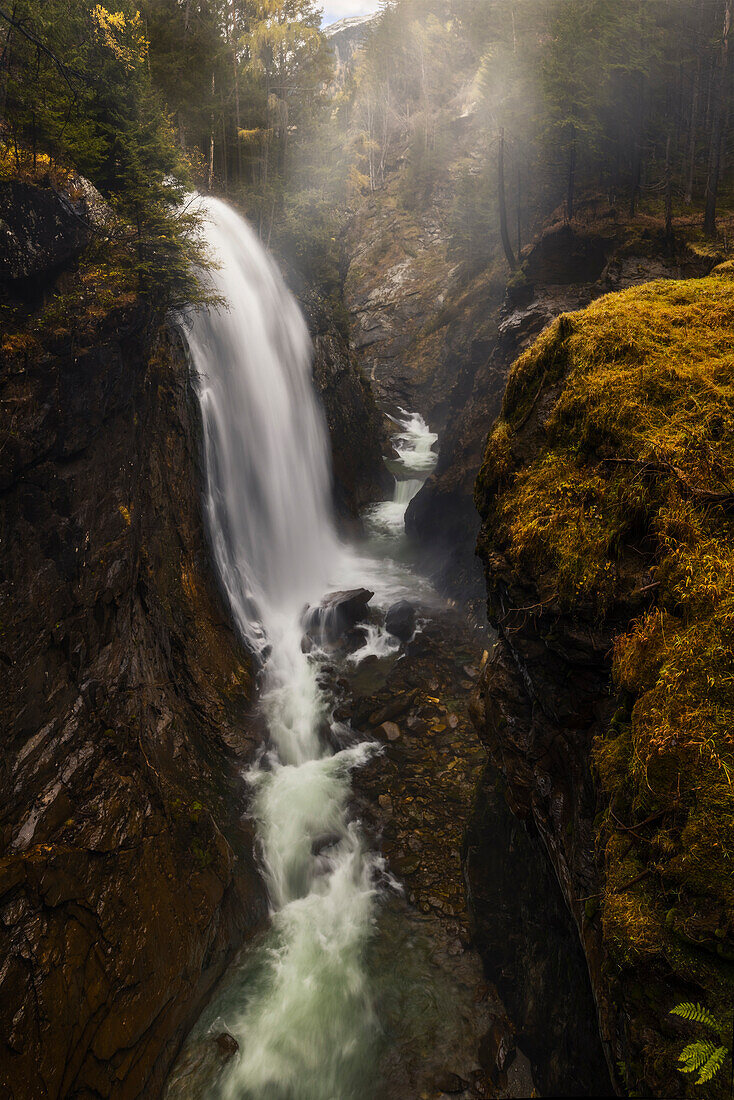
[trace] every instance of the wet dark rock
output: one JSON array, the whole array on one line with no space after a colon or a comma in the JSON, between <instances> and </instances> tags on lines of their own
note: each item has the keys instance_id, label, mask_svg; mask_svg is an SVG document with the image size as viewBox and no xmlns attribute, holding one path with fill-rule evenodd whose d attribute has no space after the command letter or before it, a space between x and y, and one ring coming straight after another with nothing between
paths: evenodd
<instances>
[{"instance_id":1,"label":"wet dark rock","mask_svg":"<svg viewBox=\"0 0 734 1100\"><path fill-rule=\"evenodd\" d=\"M415 609L411 603L405 600L400 600L389 608L386 615L385 626L388 632L403 642L408 642L415 632L416 622L416 614Z\"/></svg>"},{"instance_id":2,"label":"wet dark rock","mask_svg":"<svg viewBox=\"0 0 734 1100\"><path fill-rule=\"evenodd\" d=\"M267 905L253 853L252 827L241 816L248 793L240 775L260 742L250 711L253 677L250 659L234 635L214 583L200 512L200 425L187 362L177 334L156 327L140 306L107 314L101 332L78 333L75 347L44 348L20 370L10 351L0 366L0 401L14 410L11 433L3 434L0 567L4 662L0 690L3 743L0 771L0 1094L28 1100L41 1096L158 1096L177 1047L239 943L266 917ZM64 249L51 241L40 265L68 260L84 240L72 230Z\"/></svg>"},{"instance_id":3,"label":"wet dark rock","mask_svg":"<svg viewBox=\"0 0 734 1100\"><path fill-rule=\"evenodd\" d=\"M412 690L404 694L400 694L391 699L383 706L369 714L366 719L371 726L379 726L400 716L410 707L416 695L416 691ZM361 718L362 712L361 708L359 712Z\"/></svg>"},{"instance_id":4,"label":"wet dark rock","mask_svg":"<svg viewBox=\"0 0 734 1100\"><path fill-rule=\"evenodd\" d=\"M319 607L308 609L304 617L304 628L308 636L317 641L335 642L368 616L368 605L374 594L371 590L361 588L352 590L338 591L327 595Z\"/></svg>"},{"instance_id":5,"label":"wet dark rock","mask_svg":"<svg viewBox=\"0 0 734 1100\"><path fill-rule=\"evenodd\" d=\"M337 833L327 833L313 838L311 845L312 855L317 856L332 847L340 843L342 839L341 835Z\"/></svg>"},{"instance_id":6,"label":"wet dark rock","mask_svg":"<svg viewBox=\"0 0 734 1100\"><path fill-rule=\"evenodd\" d=\"M349 346L345 332L343 304L306 281L303 274L284 261L286 280L302 306L313 340L313 383L323 408L330 439L333 477L333 498L338 518L348 527L355 523L366 504L385 498L392 484L381 458L387 441L383 418L362 365Z\"/></svg>"},{"instance_id":7,"label":"wet dark rock","mask_svg":"<svg viewBox=\"0 0 734 1100\"><path fill-rule=\"evenodd\" d=\"M469 1087L469 1082L465 1081L455 1073L449 1072L443 1072L435 1076L434 1081L435 1088L447 1095L452 1095L459 1094Z\"/></svg>"},{"instance_id":8,"label":"wet dark rock","mask_svg":"<svg viewBox=\"0 0 734 1100\"><path fill-rule=\"evenodd\" d=\"M395 723L387 721L381 724L380 729L385 737L390 741L396 741L400 736L400 729Z\"/></svg>"},{"instance_id":9,"label":"wet dark rock","mask_svg":"<svg viewBox=\"0 0 734 1100\"><path fill-rule=\"evenodd\" d=\"M516 1055L515 1039L508 1020L498 1019L493 1022L492 1026L482 1040L479 1053L480 1062L487 1071L495 1084L499 1084L502 1076Z\"/></svg>"},{"instance_id":10,"label":"wet dark rock","mask_svg":"<svg viewBox=\"0 0 734 1100\"><path fill-rule=\"evenodd\" d=\"M523 272L526 282L532 285L560 285L594 283L601 275L609 256L613 252L618 236L616 221L611 210L610 217L587 227L581 227L562 221L548 227L523 258Z\"/></svg>"},{"instance_id":11,"label":"wet dark rock","mask_svg":"<svg viewBox=\"0 0 734 1100\"><path fill-rule=\"evenodd\" d=\"M92 226L84 197L75 198L53 187L15 181L0 182L0 282L40 287L63 267L78 257L90 240Z\"/></svg>"},{"instance_id":12,"label":"wet dark rock","mask_svg":"<svg viewBox=\"0 0 734 1100\"><path fill-rule=\"evenodd\" d=\"M352 357L345 339L333 329L315 336L313 371L314 383L324 408L331 444L335 502L338 513L355 518L366 505L387 495L391 484L382 457L384 442L383 422L370 386L359 365Z\"/></svg>"},{"instance_id":13,"label":"wet dark rock","mask_svg":"<svg viewBox=\"0 0 734 1100\"><path fill-rule=\"evenodd\" d=\"M239 1052L239 1044L235 1038L230 1033L225 1031L216 1036L214 1041L219 1053L225 1060L229 1060Z\"/></svg>"}]
</instances>

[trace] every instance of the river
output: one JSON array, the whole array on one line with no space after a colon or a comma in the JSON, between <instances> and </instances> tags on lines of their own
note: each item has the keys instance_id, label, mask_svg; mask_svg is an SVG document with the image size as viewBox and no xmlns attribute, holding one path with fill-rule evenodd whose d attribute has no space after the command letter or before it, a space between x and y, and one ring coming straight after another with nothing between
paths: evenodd
<instances>
[{"instance_id":1,"label":"river","mask_svg":"<svg viewBox=\"0 0 734 1100\"><path fill-rule=\"evenodd\" d=\"M350 546L339 539L332 510L328 436L311 384L311 343L301 312L253 230L224 202L201 198L209 244L218 264L211 274L214 291L228 306L199 310L185 325L204 425L206 472L205 512L216 566L235 624L260 661L260 707L267 726L267 744L247 775L260 855L271 908L271 926L231 970L194 1031L168 1085L169 1100L199 1097L252 1100L364 1100L384 1096L391 1044L380 1008L396 980L427 993L433 1012L401 1013L400 1042L405 1049L433 1029L452 998L450 968L424 966L431 935L408 927L403 887L393 876L373 839L367 836L356 809L351 777L385 752L381 741L360 735L338 713L334 671L356 675L379 666L382 678L400 655L400 643L383 627L386 610L405 597L427 614L441 605L430 585L406 564L403 513L436 462L435 436L419 415L395 409L394 498L372 507L365 517L366 539ZM304 607L317 607L327 593L362 586L374 592L363 640L338 657L326 645L304 646ZM224 1034L237 1040L236 1056L212 1059L210 1036ZM443 1028L448 1047L458 1042L451 1021Z\"/></svg>"}]
</instances>

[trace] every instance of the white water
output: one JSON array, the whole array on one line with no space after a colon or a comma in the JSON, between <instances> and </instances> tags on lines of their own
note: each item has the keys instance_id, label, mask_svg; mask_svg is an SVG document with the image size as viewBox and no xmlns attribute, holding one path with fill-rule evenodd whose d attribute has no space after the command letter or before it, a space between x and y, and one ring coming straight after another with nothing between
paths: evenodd
<instances>
[{"instance_id":1,"label":"white water","mask_svg":"<svg viewBox=\"0 0 734 1100\"><path fill-rule=\"evenodd\" d=\"M408 506L434 468L438 457L432 449L438 438L436 433L431 432L424 419L418 414L411 414L401 408L401 416L394 421L401 430L391 438L399 456L392 465L396 472L393 501L384 501L372 507L365 517L372 533L379 538L395 539L404 532L405 514Z\"/></svg>"},{"instance_id":2,"label":"white water","mask_svg":"<svg viewBox=\"0 0 734 1100\"><path fill-rule=\"evenodd\" d=\"M215 292L229 303L229 309L198 310L187 330L203 416L207 476L206 513L217 566L236 624L264 661L262 702L271 742L270 751L249 774L263 865L271 904L273 929L257 978L229 995L222 1023L239 1041L240 1050L217 1087L224 1100L348 1100L370 1094L377 1030L363 958L374 922L378 859L366 849L358 824L349 817L350 771L364 762L376 747L364 744L332 754L321 737L333 703L318 684L319 661L301 651L303 609L331 590L363 584L376 589L376 603L385 606L408 593L405 573L393 563L360 558L338 542L331 516L327 434L311 385L309 335L299 310L275 266L248 225L223 202L202 198L207 240L219 265L211 274ZM396 644L373 630L366 633L365 653L388 651Z\"/></svg>"}]
</instances>

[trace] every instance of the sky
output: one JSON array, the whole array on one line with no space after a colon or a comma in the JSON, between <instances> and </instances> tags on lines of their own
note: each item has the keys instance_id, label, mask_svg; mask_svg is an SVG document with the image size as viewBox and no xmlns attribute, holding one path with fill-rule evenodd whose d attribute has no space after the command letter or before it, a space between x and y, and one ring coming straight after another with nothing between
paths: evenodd
<instances>
[{"instance_id":1,"label":"sky","mask_svg":"<svg viewBox=\"0 0 734 1100\"><path fill-rule=\"evenodd\" d=\"M377 6L376 0L322 0L324 11L323 25L327 25L343 17L368 14L376 10Z\"/></svg>"}]
</instances>

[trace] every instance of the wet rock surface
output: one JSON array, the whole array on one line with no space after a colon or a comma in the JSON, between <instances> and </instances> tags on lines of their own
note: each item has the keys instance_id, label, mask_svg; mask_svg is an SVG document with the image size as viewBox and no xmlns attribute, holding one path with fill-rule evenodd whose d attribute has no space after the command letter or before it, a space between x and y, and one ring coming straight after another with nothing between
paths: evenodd
<instances>
[{"instance_id":1,"label":"wet rock surface","mask_svg":"<svg viewBox=\"0 0 734 1100\"><path fill-rule=\"evenodd\" d=\"M249 825L240 823L246 797L240 771L260 740L250 716L252 677L249 659L235 639L212 579L208 549L200 522L198 420L183 350L174 332L149 330L149 317L137 307L106 316L89 347L60 345L33 359L22 350L5 354L0 365L0 389L10 417L4 439L0 581L3 605L0 709L5 741L0 766L0 1093L22 1100L45 1096L157 1096L180 1041L236 946L265 916L263 889L255 867Z\"/></svg>"},{"instance_id":2,"label":"wet rock surface","mask_svg":"<svg viewBox=\"0 0 734 1100\"><path fill-rule=\"evenodd\" d=\"M304 618L304 629L311 638L332 643L336 641L368 616L368 605L375 593L367 589L362 588L331 593L325 597L319 607L309 609Z\"/></svg>"},{"instance_id":3,"label":"wet rock surface","mask_svg":"<svg viewBox=\"0 0 734 1100\"><path fill-rule=\"evenodd\" d=\"M382 458L383 434L382 418L377 408L369 383L352 357L344 338L333 329L315 335L313 375L315 387L323 405L331 442L335 502L339 515L356 517L365 506L383 495L389 481Z\"/></svg>"},{"instance_id":4,"label":"wet rock surface","mask_svg":"<svg viewBox=\"0 0 734 1100\"><path fill-rule=\"evenodd\" d=\"M366 505L382 498L389 487L389 480L382 457L386 440L382 414L377 405L372 387L360 361L349 344L333 302L305 283L299 272L284 264L286 281L299 301L313 338L313 382L323 408L330 439L334 503L338 518L348 524L356 519Z\"/></svg>"},{"instance_id":5,"label":"wet rock surface","mask_svg":"<svg viewBox=\"0 0 734 1100\"><path fill-rule=\"evenodd\" d=\"M402 641L408 642L414 633L416 625L416 614L413 605L405 600L401 600L391 606L386 613L385 625L388 632Z\"/></svg>"},{"instance_id":6,"label":"wet rock surface","mask_svg":"<svg viewBox=\"0 0 734 1100\"><path fill-rule=\"evenodd\" d=\"M41 286L63 266L78 256L89 242L92 229L92 219L83 193L72 196L50 185L44 186L16 181L2 181L0 185L0 282L7 287L15 284L16 291Z\"/></svg>"},{"instance_id":7,"label":"wet rock surface","mask_svg":"<svg viewBox=\"0 0 734 1100\"><path fill-rule=\"evenodd\" d=\"M484 963L488 978L494 982L517 1029L518 1041L531 1060L540 1095L609 1096L613 1091L601 1043L586 961L574 924L540 838L530 820L523 821L510 810L504 780L492 764L483 775L465 843L465 872L474 939ZM499 1066L505 1056L502 1035L491 1037Z\"/></svg>"},{"instance_id":8,"label":"wet rock surface","mask_svg":"<svg viewBox=\"0 0 734 1100\"><path fill-rule=\"evenodd\" d=\"M450 612L424 624L399 659L363 663L347 679L352 725L361 737L376 738L383 751L353 776L358 810L401 888L380 912L380 933L373 949L390 955L376 960L393 978L378 994L378 1011L390 1038L404 1034L412 1038L393 1047L384 1066L385 1098L456 1096L477 1097L531 1095L532 1071L516 1043L515 1029L494 986L487 982L473 941L462 866L462 846L476 794L486 767L486 757L468 716L468 702L477 674L483 644ZM401 1016L411 1004L425 1014L420 1028L411 1033ZM403 1001L397 1004L394 985L404 989Z\"/></svg>"}]
</instances>

